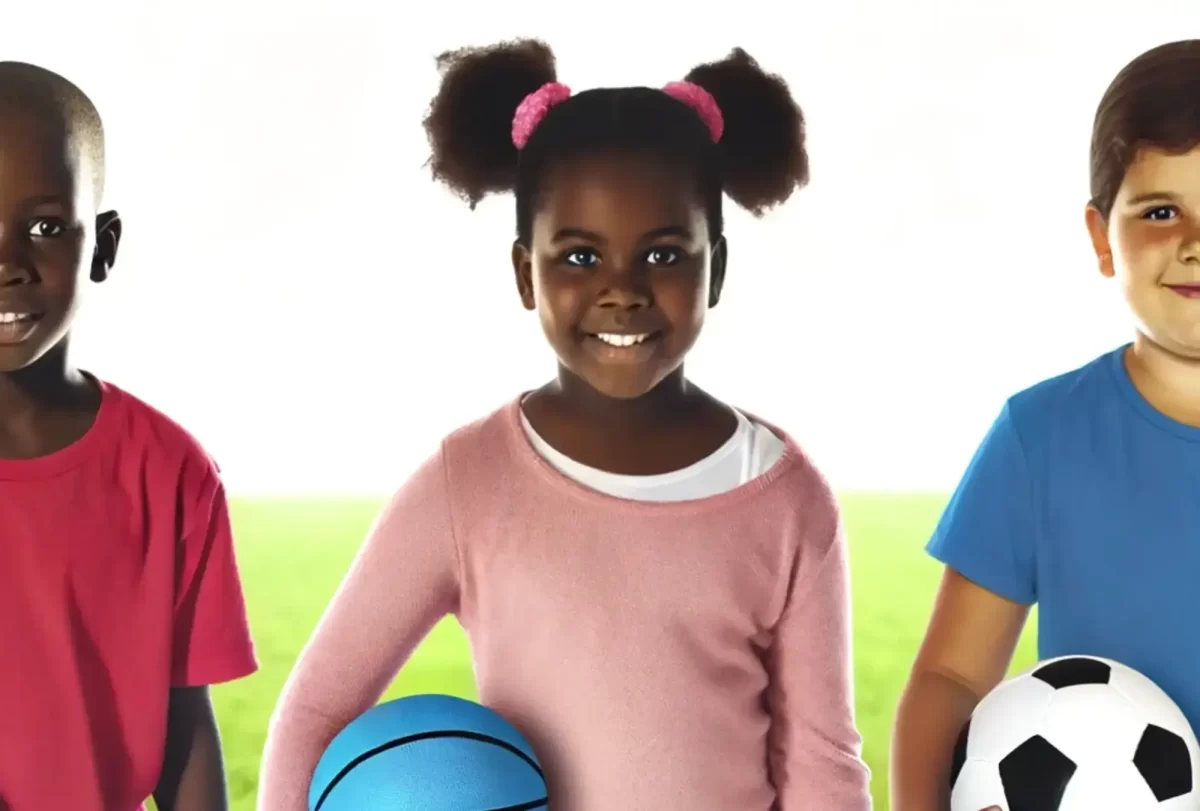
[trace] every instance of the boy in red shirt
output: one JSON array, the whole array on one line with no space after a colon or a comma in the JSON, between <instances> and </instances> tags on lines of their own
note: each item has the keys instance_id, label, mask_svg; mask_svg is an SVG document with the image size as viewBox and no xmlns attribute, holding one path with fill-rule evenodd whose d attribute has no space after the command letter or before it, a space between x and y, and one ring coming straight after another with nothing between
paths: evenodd
<instances>
[{"instance_id":1,"label":"boy in red shirt","mask_svg":"<svg viewBox=\"0 0 1200 811\"><path fill-rule=\"evenodd\" d=\"M67 344L81 284L104 281L113 267L122 228L116 211L96 212L103 184L103 134L93 105L75 86L46 69L5 61L0 64L0 808L9 811L134 811L152 794L160 811L225 811L227 804L219 739L206 685L248 676L256 667L231 536L225 496L215 465L185 430L141 401L69 365Z\"/></svg>"}]
</instances>

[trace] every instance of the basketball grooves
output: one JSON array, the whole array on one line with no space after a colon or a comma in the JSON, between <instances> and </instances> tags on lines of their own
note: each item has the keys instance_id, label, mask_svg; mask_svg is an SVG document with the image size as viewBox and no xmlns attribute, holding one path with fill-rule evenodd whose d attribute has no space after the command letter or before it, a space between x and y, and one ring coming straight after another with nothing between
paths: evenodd
<instances>
[{"instance_id":1,"label":"basketball grooves","mask_svg":"<svg viewBox=\"0 0 1200 811\"><path fill-rule=\"evenodd\" d=\"M469 739L500 747L517 756L528 765L544 780L544 776L539 766L524 752L505 741L483 734L464 731L438 731L417 734L394 739L365 752L352 760L336 774L322 793L313 811L319 811L334 787L359 764L383 752L408 744L430 739L447 738ZM532 802L481 811L531 811L548 807L547 797Z\"/></svg>"}]
</instances>

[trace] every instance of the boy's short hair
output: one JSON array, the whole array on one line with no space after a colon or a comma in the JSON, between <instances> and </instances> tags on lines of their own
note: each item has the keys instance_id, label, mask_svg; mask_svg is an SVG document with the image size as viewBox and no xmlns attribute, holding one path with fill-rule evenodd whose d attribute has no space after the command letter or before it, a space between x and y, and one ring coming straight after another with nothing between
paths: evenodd
<instances>
[{"instance_id":1,"label":"boy's short hair","mask_svg":"<svg viewBox=\"0 0 1200 811\"><path fill-rule=\"evenodd\" d=\"M1090 204L1107 218L1129 167L1140 149L1152 147L1179 154L1187 152L1200 144L1200 40L1193 39L1164 44L1141 54L1120 71L1103 95L1094 120L1090 154Z\"/></svg>"},{"instance_id":2,"label":"boy's short hair","mask_svg":"<svg viewBox=\"0 0 1200 811\"><path fill-rule=\"evenodd\" d=\"M103 193L105 174L105 150L103 125L99 114L93 103L82 90L59 74L32 64L12 61L0 61L0 103L10 103L46 116L57 126L61 126L69 141L86 163L92 175L94 198L98 203Z\"/></svg>"}]
</instances>

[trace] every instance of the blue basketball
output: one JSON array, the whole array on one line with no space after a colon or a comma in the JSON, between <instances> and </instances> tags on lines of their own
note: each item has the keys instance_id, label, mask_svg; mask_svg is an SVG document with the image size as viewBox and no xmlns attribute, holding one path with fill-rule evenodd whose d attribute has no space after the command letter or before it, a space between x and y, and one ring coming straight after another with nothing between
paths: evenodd
<instances>
[{"instance_id":1,"label":"blue basketball","mask_svg":"<svg viewBox=\"0 0 1200 811\"><path fill-rule=\"evenodd\" d=\"M317 766L309 791L309 811L533 811L547 808L546 786L539 762L531 746L511 724L495 712L474 702L443 695L419 695L379 704L353 721L332 740Z\"/></svg>"}]
</instances>

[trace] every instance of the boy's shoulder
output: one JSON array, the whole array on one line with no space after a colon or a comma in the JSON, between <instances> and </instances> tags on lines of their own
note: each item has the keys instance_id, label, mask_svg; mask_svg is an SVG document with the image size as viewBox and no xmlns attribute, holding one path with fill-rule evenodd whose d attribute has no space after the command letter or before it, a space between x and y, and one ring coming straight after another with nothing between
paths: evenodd
<instances>
[{"instance_id":1,"label":"boy's shoulder","mask_svg":"<svg viewBox=\"0 0 1200 811\"><path fill-rule=\"evenodd\" d=\"M177 482L182 478L197 487L211 486L219 482L219 467L195 436L174 419L148 402L111 382L100 381L104 396L111 399L116 411L119 459L138 462L152 471L172 475Z\"/></svg>"},{"instance_id":2,"label":"boy's shoulder","mask_svg":"<svg viewBox=\"0 0 1200 811\"><path fill-rule=\"evenodd\" d=\"M1064 421L1076 424L1082 423L1084 417L1095 412L1098 406L1105 406L1119 396L1114 373L1118 371L1125 348L1121 347L1103 354L1082 365L1029 386L1008 398L1005 407L1008 417L1020 431L1046 432L1062 425Z\"/></svg>"}]
</instances>

